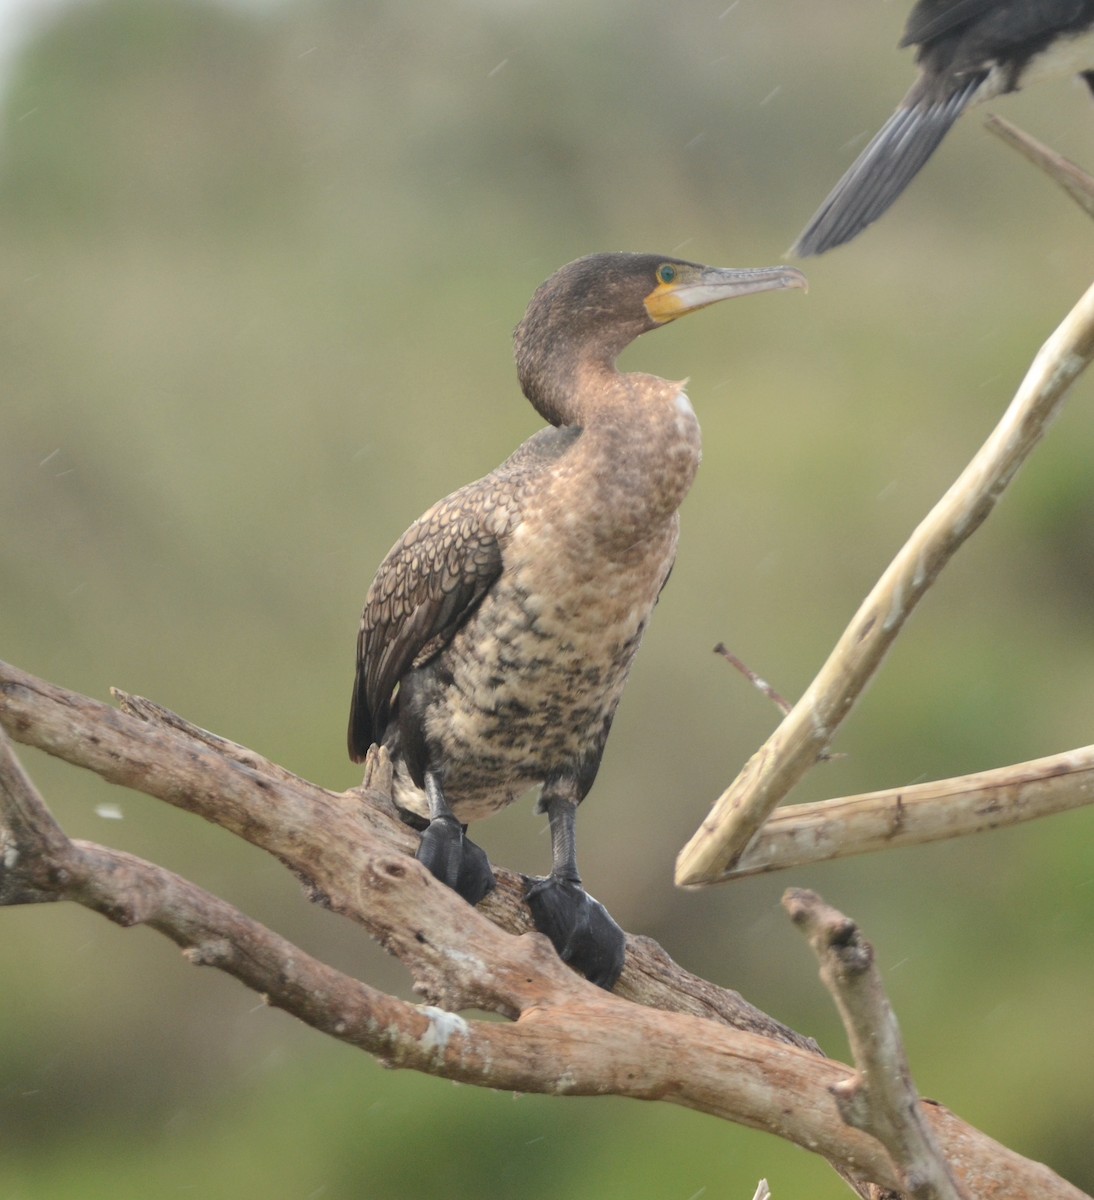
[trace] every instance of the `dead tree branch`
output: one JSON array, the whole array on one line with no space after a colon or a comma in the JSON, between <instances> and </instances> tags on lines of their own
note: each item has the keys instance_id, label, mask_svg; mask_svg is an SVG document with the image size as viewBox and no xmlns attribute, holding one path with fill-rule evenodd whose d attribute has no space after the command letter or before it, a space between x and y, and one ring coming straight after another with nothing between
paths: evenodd
<instances>
[{"instance_id":1,"label":"dead tree branch","mask_svg":"<svg viewBox=\"0 0 1094 1200\"><path fill-rule=\"evenodd\" d=\"M370 763L363 787L339 795L271 765L255 752L202 730L154 703L123 695L124 712L0 662L0 723L13 738L96 773L109 782L145 793L205 819L273 854L303 880L313 899L355 920L361 920L358 881L365 868L365 853L412 854L417 837L395 817L389 794L390 779L384 763ZM626 967L615 994L645 1005L714 1019L818 1053L815 1043L780 1024L730 990L719 988L677 966L650 938L629 937ZM519 874L495 867L500 886L474 911L457 905L456 911L481 912L508 932L519 934L532 931Z\"/></svg>"},{"instance_id":2,"label":"dead tree branch","mask_svg":"<svg viewBox=\"0 0 1094 1200\"><path fill-rule=\"evenodd\" d=\"M724 880L777 804L812 766L828 752L836 731L879 666L912 611L956 551L985 520L1062 405L1070 387L1094 356L1094 289L1092 285L1042 347L1002 419L962 473L910 537L860 607L807 691L721 796L677 859L676 882L681 886L699 886Z\"/></svg>"},{"instance_id":3,"label":"dead tree branch","mask_svg":"<svg viewBox=\"0 0 1094 1200\"><path fill-rule=\"evenodd\" d=\"M326 966L227 904L163 869L120 852L66 838L0 737L0 901L11 904L71 898L123 925L148 924L181 945L192 961L220 968L317 1029L367 1050L386 1062L486 1087L560 1094L610 1094L668 1101L774 1133L827 1157L863 1196L872 1194L866 1179L884 1188L900 1187L899 1176L877 1139L843 1125L829 1092L850 1070L819 1055L813 1044L727 991L688 975L646 939L630 938L621 994L609 995L569 971L539 934L530 934L517 878L499 871L499 894L480 910L468 907L405 853L413 839L390 814L385 763L374 756L364 789L336 795L269 765L245 748L191 732L186 722L127 699L126 707L152 718L143 720L0 664L0 724L12 737L204 817L276 855L302 879L313 897L361 924L405 964L429 1004L419 1006L385 995ZM1083 1195L1043 1166L1023 1159L938 1107L927 1113L932 1130L971 1192L981 1196L1081 1200ZM467 1020L457 1012L473 1007L510 1017L507 1023Z\"/></svg>"},{"instance_id":4,"label":"dead tree branch","mask_svg":"<svg viewBox=\"0 0 1094 1200\"><path fill-rule=\"evenodd\" d=\"M873 1135L887 1147L902 1181L902 1188L916 1200L969 1200L968 1194L958 1186L931 1128L911 1076L899 1028L876 968L873 947L863 938L855 923L827 904L814 892L793 888L783 896L783 906L808 939L818 959L822 981L833 996L849 1038L856 1073L831 1088L843 1119L851 1126Z\"/></svg>"},{"instance_id":5,"label":"dead tree branch","mask_svg":"<svg viewBox=\"0 0 1094 1200\"><path fill-rule=\"evenodd\" d=\"M735 865L722 878L735 878L887 849L911 846L1000 828L1094 804L1094 745L1058 754L992 770L944 780L784 807L772 814Z\"/></svg>"}]
</instances>

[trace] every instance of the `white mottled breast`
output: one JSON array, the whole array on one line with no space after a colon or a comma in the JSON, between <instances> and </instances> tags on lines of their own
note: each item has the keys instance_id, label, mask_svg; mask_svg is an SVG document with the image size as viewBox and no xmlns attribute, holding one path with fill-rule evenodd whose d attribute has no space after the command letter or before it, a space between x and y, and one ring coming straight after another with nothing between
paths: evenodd
<instances>
[{"instance_id":1,"label":"white mottled breast","mask_svg":"<svg viewBox=\"0 0 1094 1200\"><path fill-rule=\"evenodd\" d=\"M452 682L427 718L427 735L441 746L445 793L460 820L478 819L507 804L551 773L579 761L593 744L599 749L617 706L638 646L673 558L677 534L674 522L645 553L634 553L622 561L599 562L593 570L583 554L575 558L564 551L537 554L520 529L513 538L503 579L444 654ZM408 805L424 813L422 801Z\"/></svg>"}]
</instances>

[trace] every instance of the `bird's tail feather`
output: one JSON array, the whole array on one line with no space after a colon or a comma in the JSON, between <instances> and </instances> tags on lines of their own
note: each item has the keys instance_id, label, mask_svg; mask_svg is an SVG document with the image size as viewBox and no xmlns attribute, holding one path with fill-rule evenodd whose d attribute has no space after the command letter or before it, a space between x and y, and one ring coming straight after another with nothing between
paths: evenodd
<instances>
[{"instance_id":1,"label":"bird's tail feather","mask_svg":"<svg viewBox=\"0 0 1094 1200\"><path fill-rule=\"evenodd\" d=\"M800 257L819 255L850 240L881 216L893 203L927 161L958 117L971 102L982 81L979 76L972 79L960 90L937 102L925 103L921 101L900 107L879 131L837 184L798 239L790 253Z\"/></svg>"},{"instance_id":2,"label":"bird's tail feather","mask_svg":"<svg viewBox=\"0 0 1094 1200\"><path fill-rule=\"evenodd\" d=\"M364 670L359 666L357 672L352 695L347 740L350 760L356 763L363 763L374 740L373 724L369 710Z\"/></svg>"}]
</instances>

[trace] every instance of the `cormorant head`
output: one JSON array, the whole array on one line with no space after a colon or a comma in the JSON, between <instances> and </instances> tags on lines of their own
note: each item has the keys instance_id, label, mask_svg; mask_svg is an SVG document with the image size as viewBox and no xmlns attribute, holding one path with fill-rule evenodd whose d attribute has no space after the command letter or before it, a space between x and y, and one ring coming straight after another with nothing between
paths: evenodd
<instances>
[{"instance_id":1,"label":"cormorant head","mask_svg":"<svg viewBox=\"0 0 1094 1200\"><path fill-rule=\"evenodd\" d=\"M631 253L602 253L581 258L559 269L538 288L514 334L515 353L522 390L540 413L554 425L571 423L566 402L581 366L611 367L618 355L637 337L688 313L728 298L770 290L808 287L803 273L790 267L732 269L706 266L667 256Z\"/></svg>"}]
</instances>

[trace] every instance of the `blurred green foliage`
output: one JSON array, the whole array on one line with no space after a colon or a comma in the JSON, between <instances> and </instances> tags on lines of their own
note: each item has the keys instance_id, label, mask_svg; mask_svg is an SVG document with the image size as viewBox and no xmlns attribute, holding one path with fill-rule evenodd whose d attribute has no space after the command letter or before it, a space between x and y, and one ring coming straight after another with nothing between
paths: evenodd
<instances>
[{"instance_id":1,"label":"blurred green foliage","mask_svg":"<svg viewBox=\"0 0 1094 1200\"><path fill-rule=\"evenodd\" d=\"M894 49L906 5L546 0L318 0L237 6L176 0L104 0L61 10L13 62L0 117L0 630L0 656L58 682L105 698L110 684L147 695L334 788L356 782L342 747L358 609L373 568L405 525L436 497L491 468L538 424L516 389L507 339L535 285L560 263L595 249L661 250L733 266L774 262L911 79L910 58ZM685 513L681 557L645 645L581 828L584 875L624 924L845 1055L844 1041L807 951L776 905L785 885L811 885L862 921L883 962L920 1086L1004 1142L1094 1189L1093 812L951 845L854 860L685 896L670 885L675 852L777 717L710 649L721 639L789 696L803 689L877 573L991 428L1043 338L1089 281L1090 225L1044 180L983 132L975 114L966 118L893 212L853 245L808 266L813 291L723 306L633 346L624 363L691 381L707 459ZM743 1196L766 1174L777 1196L847 1194L825 1165L768 1138L660 1105L502 1096L381 1069L265 1008L231 981L192 969L149 931L122 932L84 911L7 910L0 949L0 1200L112 1197L566 1197L570 1200ZM838 741L846 757L812 773L794 799L836 795L1003 764L1087 743L1094 686L1094 416L1086 380L1004 504L934 588ZM196 879L341 967L407 994L407 979L352 927L308 906L275 863L185 816L27 752L25 761L68 831L136 851ZM1092 161L1090 97L1065 81L996 106L1075 158ZM539 871L549 856L542 822L523 804L492 821L481 837L497 861Z\"/></svg>"}]
</instances>

